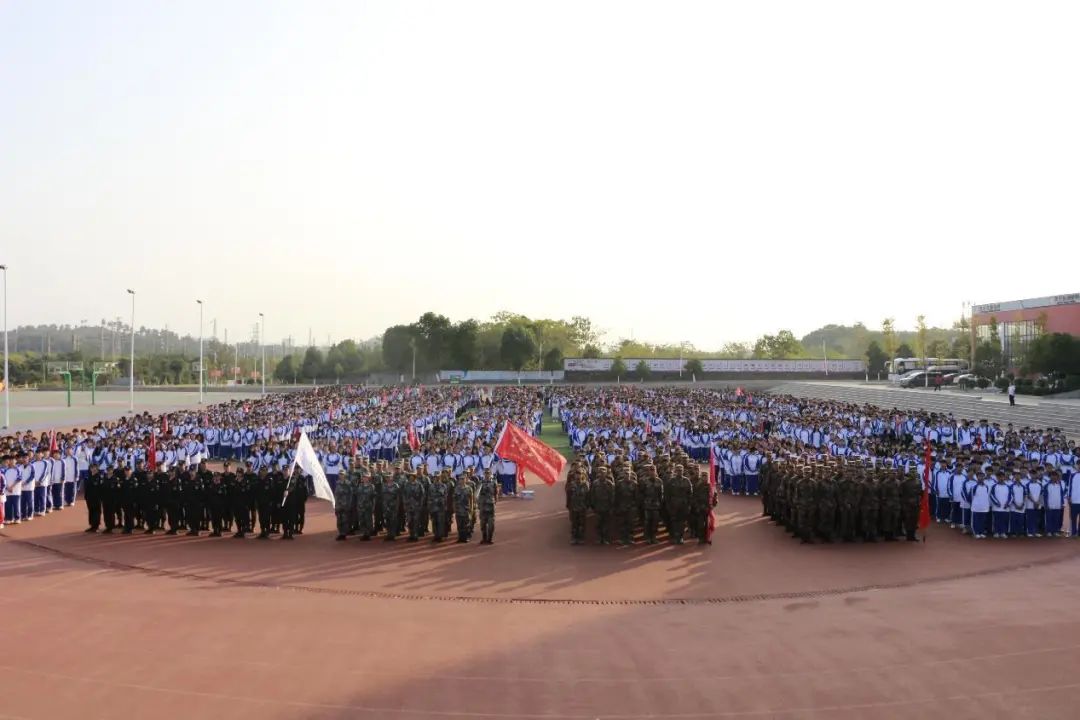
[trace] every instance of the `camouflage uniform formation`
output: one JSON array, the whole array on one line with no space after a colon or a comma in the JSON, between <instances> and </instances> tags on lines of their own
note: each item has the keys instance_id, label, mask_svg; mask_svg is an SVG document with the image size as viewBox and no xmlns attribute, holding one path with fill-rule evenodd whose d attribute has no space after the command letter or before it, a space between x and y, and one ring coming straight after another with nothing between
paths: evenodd
<instances>
[{"instance_id":1,"label":"camouflage uniform formation","mask_svg":"<svg viewBox=\"0 0 1080 720\"><path fill-rule=\"evenodd\" d=\"M763 513L806 543L863 540L869 542L902 538L915 541L921 496L921 484L915 472L904 472L895 467L875 466L865 461L839 462L835 457L821 463L798 457L788 461L770 462L762 484Z\"/></svg>"}]
</instances>

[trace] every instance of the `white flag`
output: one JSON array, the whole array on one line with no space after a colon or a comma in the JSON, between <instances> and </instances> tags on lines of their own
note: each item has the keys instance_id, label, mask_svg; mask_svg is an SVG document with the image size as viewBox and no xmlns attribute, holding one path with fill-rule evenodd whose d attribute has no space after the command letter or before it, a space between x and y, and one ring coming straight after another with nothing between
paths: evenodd
<instances>
[{"instance_id":1,"label":"white flag","mask_svg":"<svg viewBox=\"0 0 1080 720\"><path fill-rule=\"evenodd\" d=\"M330 487L324 471L306 433L302 431L293 463L293 471L298 464L303 472L312 477L316 497L329 501L331 505L335 505L334 495Z\"/></svg>"}]
</instances>

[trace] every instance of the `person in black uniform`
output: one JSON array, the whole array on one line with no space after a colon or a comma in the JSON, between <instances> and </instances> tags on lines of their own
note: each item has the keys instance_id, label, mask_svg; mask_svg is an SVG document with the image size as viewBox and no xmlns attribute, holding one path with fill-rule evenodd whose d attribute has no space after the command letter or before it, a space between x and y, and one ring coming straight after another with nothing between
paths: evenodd
<instances>
[{"instance_id":1,"label":"person in black uniform","mask_svg":"<svg viewBox=\"0 0 1080 720\"><path fill-rule=\"evenodd\" d=\"M243 539L248 532L252 532L250 510L250 497L252 490L252 481L255 477L253 473L247 472L242 464L235 474L232 490L232 513L237 526L234 538Z\"/></svg>"},{"instance_id":2,"label":"person in black uniform","mask_svg":"<svg viewBox=\"0 0 1080 720\"><path fill-rule=\"evenodd\" d=\"M162 492L162 503L168 522L169 527L165 534L176 535L180 529L184 526L182 508L183 510L183 496L184 490L181 479L181 474L178 468L174 468L171 472L167 473Z\"/></svg>"},{"instance_id":3,"label":"person in black uniform","mask_svg":"<svg viewBox=\"0 0 1080 720\"><path fill-rule=\"evenodd\" d=\"M269 539L272 522L272 507L274 503L273 486L273 481L266 467L261 467L251 484L252 489L251 493L254 499L257 509L259 528L259 539ZM281 497L276 500L280 503Z\"/></svg>"},{"instance_id":4,"label":"person in black uniform","mask_svg":"<svg viewBox=\"0 0 1080 720\"><path fill-rule=\"evenodd\" d=\"M300 534L301 516L301 511L307 496L307 479L298 473L293 473L288 480L288 487L283 510L283 539L293 539L295 534Z\"/></svg>"},{"instance_id":5,"label":"person in black uniform","mask_svg":"<svg viewBox=\"0 0 1080 720\"><path fill-rule=\"evenodd\" d=\"M224 475L220 473L212 473L209 486L207 490L207 498L210 517L211 529L210 537L221 537L225 512L230 488L226 485ZM230 476L234 477L231 472Z\"/></svg>"},{"instance_id":6,"label":"person in black uniform","mask_svg":"<svg viewBox=\"0 0 1080 720\"><path fill-rule=\"evenodd\" d=\"M138 462L139 471L135 472L126 467L122 470L121 494L120 505L123 516L123 534L131 534L136 526L137 495L145 473L143 469L144 463Z\"/></svg>"},{"instance_id":7,"label":"person in black uniform","mask_svg":"<svg viewBox=\"0 0 1080 720\"><path fill-rule=\"evenodd\" d=\"M87 477L84 483L84 497L87 507L89 527L84 532L96 534L101 522L103 490L106 478L100 472L99 467L93 463L89 468Z\"/></svg>"},{"instance_id":8,"label":"person in black uniform","mask_svg":"<svg viewBox=\"0 0 1080 720\"><path fill-rule=\"evenodd\" d=\"M146 526L145 534L152 534L161 528L161 518L162 496L164 489L164 485L167 480L167 474L159 469L147 475L146 483L141 488L140 505Z\"/></svg>"},{"instance_id":9,"label":"person in black uniform","mask_svg":"<svg viewBox=\"0 0 1080 720\"><path fill-rule=\"evenodd\" d=\"M104 513L104 534L111 534L116 526L116 521L119 514L119 507L122 488L124 481L124 471L116 466L109 475L102 488L102 501Z\"/></svg>"},{"instance_id":10,"label":"person in black uniform","mask_svg":"<svg viewBox=\"0 0 1080 720\"><path fill-rule=\"evenodd\" d=\"M275 534L280 532L283 524L284 514L284 503L288 486L288 482L284 473L279 470L271 473L271 501L270 505L271 513L271 523L270 534Z\"/></svg>"},{"instance_id":11,"label":"person in black uniform","mask_svg":"<svg viewBox=\"0 0 1080 720\"><path fill-rule=\"evenodd\" d=\"M203 531L210 530L210 496L212 489L212 482L214 473L208 469L205 460L199 463L196 473L202 493L199 518L198 519L199 526Z\"/></svg>"},{"instance_id":12,"label":"person in black uniform","mask_svg":"<svg viewBox=\"0 0 1080 720\"><path fill-rule=\"evenodd\" d=\"M184 470L180 475L183 489L184 513L188 529L187 536L198 536L202 522L204 489L202 483L202 474Z\"/></svg>"}]
</instances>

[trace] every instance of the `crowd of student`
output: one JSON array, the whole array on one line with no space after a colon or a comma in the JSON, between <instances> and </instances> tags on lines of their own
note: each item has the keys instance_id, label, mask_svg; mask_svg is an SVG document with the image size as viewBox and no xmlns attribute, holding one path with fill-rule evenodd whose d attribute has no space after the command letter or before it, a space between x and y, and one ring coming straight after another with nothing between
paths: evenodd
<instances>
[{"instance_id":1,"label":"crowd of student","mask_svg":"<svg viewBox=\"0 0 1080 720\"><path fill-rule=\"evenodd\" d=\"M448 468L455 478L469 466L494 470L509 493L515 491L516 466L493 456L492 448L498 431L506 419L539 433L542 407L534 390L501 387L493 392L464 388L373 389L348 386L234 401L156 416L146 413L98 423L89 428L36 434L28 431L0 437L0 490L4 495L2 523L17 524L72 506L92 466L108 478L125 468L134 473L141 466L154 470L196 470L203 460L241 460L250 473L286 471L294 462L296 441L302 431L310 437L332 486L360 455L372 462L393 462L408 452L411 467L422 461L432 474Z\"/></svg>"},{"instance_id":2,"label":"crowd of student","mask_svg":"<svg viewBox=\"0 0 1080 720\"><path fill-rule=\"evenodd\" d=\"M767 464L830 465L846 463L897 470L926 480L935 517L977 537L1080 535L1080 477L1076 444L1059 429L1006 426L936 413L764 394L755 396L739 391L687 388L611 387L568 387L559 389L551 398L553 412L560 418L574 448L585 452L587 459L602 453L609 464L620 455L632 462L646 456L670 455L676 446L696 461L708 463L721 493L759 495L762 470ZM926 473L927 449L931 457L930 473Z\"/></svg>"}]
</instances>

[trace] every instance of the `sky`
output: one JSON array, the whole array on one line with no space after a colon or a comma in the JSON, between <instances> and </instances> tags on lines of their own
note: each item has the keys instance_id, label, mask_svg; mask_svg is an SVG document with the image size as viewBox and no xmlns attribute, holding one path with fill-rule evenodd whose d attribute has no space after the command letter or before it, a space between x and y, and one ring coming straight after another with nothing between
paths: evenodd
<instances>
[{"instance_id":1,"label":"sky","mask_svg":"<svg viewBox=\"0 0 1080 720\"><path fill-rule=\"evenodd\" d=\"M1080 291L1080 92L1080 2L638 2L627 0L308 2L7 1L0 6L0 260L8 266L9 325L128 319L136 289L136 325L198 333L198 298L205 301L206 323L246 338L262 311L269 340L369 338L432 309L456 320L510 310L536 317L589 316L610 341L621 337L710 348L787 328L800 335L827 323L879 323L891 315L905 329L922 313L932 325L950 325L968 302L991 302Z\"/></svg>"}]
</instances>

